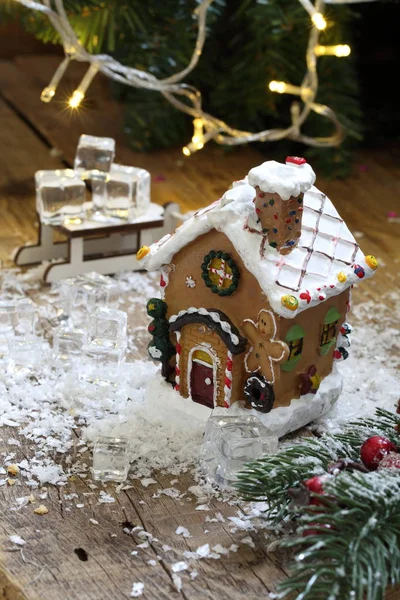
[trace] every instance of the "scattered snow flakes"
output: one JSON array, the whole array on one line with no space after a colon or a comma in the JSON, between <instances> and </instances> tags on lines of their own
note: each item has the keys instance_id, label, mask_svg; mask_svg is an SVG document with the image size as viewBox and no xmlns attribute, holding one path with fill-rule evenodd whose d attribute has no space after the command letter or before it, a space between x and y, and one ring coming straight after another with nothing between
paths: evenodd
<instances>
[{"instance_id":1,"label":"scattered snow flakes","mask_svg":"<svg viewBox=\"0 0 400 600\"><path fill-rule=\"evenodd\" d=\"M187 570L189 567L189 565L184 561L180 561L171 565L171 568L174 573L176 573Z\"/></svg>"},{"instance_id":2,"label":"scattered snow flakes","mask_svg":"<svg viewBox=\"0 0 400 600\"><path fill-rule=\"evenodd\" d=\"M188 538L192 537L188 529L182 526L178 526L178 527L175 532L178 535L182 535L182 537L187 538Z\"/></svg>"},{"instance_id":3,"label":"scattered snow flakes","mask_svg":"<svg viewBox=\"0 0 400 600\"><path fill-rule=\"evenodd\" d=\"M251 547L251 548L255 548L255 544L251 537L250 536L246 536L246 537L240 540L242 544L245 544Z\"/></svg>"},{"instance_id":4,"label":"scattered snow flakes","mask_svg":"<svg viewBox=\"0 0 400 600\"><path fill-rule=\"evenodd\" d=\"M172 550L172 547L166 544L165 543L162 547L162 549L164 552L168 552Z\"/></svg>"},{"instance_id":5,"label":"scattered snow flakes","mask_svg":"<svg viewBox=\"0 0 400 600\"><path fill-rule=\"evenodd\" d=\"M21 446L21 442L17 439L13 438L9 438L7 441L7 443L8 445Z\"/></svg>"},{"instance_id":6,"label":"scattered snow flakes","mask_svg":"<svg viewBox=\"0 0 400 600\"><path fill-rule=\"evenodd\" d=\"M130 597L138 597L142 595L144 590L144 584L141 582L137 582L133 584L131 594L130 592Z\"/></svg>"},{"instance_id":7,"label":"scattered snow flakes","mask_svg":"<svg viewBox=\"0 0 400 600\"><path fill-rule=\"evenodd\" d=\"M195 510L198 511L209 511L210 509L208 505L204 504L200 505L198 505Z\"/></svg>"},{"instance_id":8,"label":"scattered snow flakes","mask_svg":"<svg viewBox=\"0 0 400 600\"><path fill-rule=\"evenodd\" d=\"M242 519L238 517L228 517L228 519L232 522L233 526L231 529L232 533L234 533L239 530L246 531L250 531L254 530L254 525L250 518L244 519Z\"/></svg>"},{"instance_id":9,"label":"scattered snow flakes","mask_svg":"<svg viewBox=\"0 0 400 600\"><path fill-rule=\"evenodd\" d=\"M147 488L148 486L153 484L157 484L157 481L152 478L148 477L150 478L145 478L141 479L141 483L143 487Z\"/></svg>"},{"instance_id":10,"label":"scattered snow flakes","mask_svg":"<svg viewBox=\"0 0 400 600\"><path fill-rule=\"evenodd\" d=\"M214 522L225 522L225 519L221 512L217 512L219 513L215 513L215 517L211 517L207 515L205 518L205 522L211 523Z\"/></svg>"},{"instance_id":11,"label":"scattered snow flakes","mask_svg":"<svg viewBox=\"0 0 400 600\"><path fill-rule=\"evenodd\" d=\"M151 559L147 561L147 564L150 566L155 566L157 565L157 561L153 559Z\"/></svg>"},{"instance_id":12,"label":"scattered snow flakes","mask_svg":"<svg viewBox=\"0 0 400 600\"><path fill-rule=\"evenodd\" d=\"M76 507L76 508L80 509L84 508L85 504L81 503L75 505Z\"/></svg>"},{"instance_id":13,"label":"scattered snow flakes","mask_svg":"<svg viewBox=\"0 0 400 600\"><path fill-rule=\"evenodd\" d=\"M98 500L98 503L113 503L116 501L115 498L103 491L104 490L100 491L100 496Z\"/></svg>"},{"instance_id":14,"label":"scattered snow flakes","mask_svg":"<svg viewBox=\"0 0 400 600\"><path fill-rule=\"evenodd\" d=\"M181 577L176 574L177 573L172 573L172 578L174 586L178 592L181 592L182 588L182 581Z\"/></svg>"},{"instance_id":15,"label":"scattered snow flakes","mask_svg":"<svg viewBox=\"0 0 400 600\"><path fill-rule=\"evenodd\" d=\"M91 519L90 517L89 522L94 525L98 525L99 523L96 519L92 518Z\"/></svg>"},{"instance_id":16,"label":"scattered snow flakes","mask_svg":"<svg viewBox=\"0 0 400 600\"><path fill-rule=\"evenodd\" d=\"M198 571L194 569L190 573L190 577L193 581L198 575Z\"/></svg>"},{"instance_id":17,"label":"scattered snow flakes","mask_svg":"<svg viewBox=\"0 0 400 600\"><path fill-rule=\"evenodd\" d=\"M137 550L133 550L132 552L131 550L131 554L132 556L136 556L138 555L138 551Z\"/></svg>"},{"instance_id":18,"label":"scattered snow flakes","mask_svg":"<svg viewBox=\"0 0 400 600\"><path fill-rule=\"evenodd\" d=\"M11 542L17 545L22 546L26 544L26 541L21 537L17 535L10 535L8 537Z\"/></svg>"},{"instance_id":19,"label":"scattered snow flakes","mask_svg":"<svg viewBox=\"0 0 400 600\"><path fill-rule=\"evenodd\" d=\"M149 547L149 542L147 541L144 542L140 544L137 544L137 548L145 549Z\"/></svg>"},{"instance_id":20,"label":"scattered snow flakes","mask_svg":"<svg viewBox=\"0 0 400 600\"><path fill-rule=\"evenodd\" d=\"M196 553L199 557L203 558L208 556L210 553L210 547L208 543L201 546L196 549Z\"/></svg>"}]
</instances>

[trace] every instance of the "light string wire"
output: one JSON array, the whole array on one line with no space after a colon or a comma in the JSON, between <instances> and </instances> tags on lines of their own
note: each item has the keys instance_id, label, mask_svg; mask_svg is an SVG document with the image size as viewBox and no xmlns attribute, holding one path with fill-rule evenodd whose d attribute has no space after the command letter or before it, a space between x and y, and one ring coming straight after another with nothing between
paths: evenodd
<instances>
[{"instance_id":1,"label":"light string wire","mask_svg":"<svg viewBox=\"0 0 400 600\"><path fill-rule=\"evenodd\" d=\"M298 102L293 102L291 108L291 125L283 129L269 129L256 133L247 132L232 127L223 121L203 111L201 91L180 81L197 66L203 50L206 37L206 21L208 9L214 0L201 0L195 11L198 23L197 37L194 50L188 65L182 70L164 79L159 79L152 74L145 71L123 65L107 54L91 54L81 45L71 25L63 4L63 0L54 0L54 9L51 0L13 0L23 6L46 15L60 36L66 57L58 68L49 85L43 90L41 98L45 102L50 102L56 92L57 86L71 60L90 63L89 69L69 100L69 106L74 109L78 108L93 78L99 72L113 80L125 85L159 92L177 109L193 117L194 132L191 142L183 148L183 153L188 156L200 149L211 139L220 144L232 146L253 142L263 142L276 141L286 138L315 147L332 147L340 145L345 136L344 128L331 108L315 101L318 91L317 61L319 57L329 55L344 57L351 53L348 45L324 46L319 44L320 33L327 26L323 13L325 4L336 4L355 3L373 0L315 0L315 5L309 0L298 0L312 20L306 54L306 73L300 86L274 81L270 82L269 88L272 92L293 94L300 96L303 106ZM302 133L301 128L312 111L329 120L333 126L333 134L326 137L311 137Z\"/></svg>"}]
</instances>

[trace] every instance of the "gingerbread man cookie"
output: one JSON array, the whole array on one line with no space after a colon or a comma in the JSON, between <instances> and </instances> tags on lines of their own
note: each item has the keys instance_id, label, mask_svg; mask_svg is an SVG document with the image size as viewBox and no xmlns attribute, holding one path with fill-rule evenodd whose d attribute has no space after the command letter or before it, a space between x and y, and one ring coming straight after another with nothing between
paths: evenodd
<instances>
[{"instance_id":1,"label":"gingerbread man cookie","mask_svg":"<svg viewBox=\"0 0 400 600\"><path fill-rule=\"evenodd\" d=\"M251 341L251 347L245 358L245 367L248 372L256 372L260 371L269 384L275 383L275 365L281 361L286 360L289 354L289 347L283 342L275 339L277 329L273 312L263 309L259 312L257 324L250 319L246 319L242 322L241 327L246 336Z\"/></svg>"}]
</instances>

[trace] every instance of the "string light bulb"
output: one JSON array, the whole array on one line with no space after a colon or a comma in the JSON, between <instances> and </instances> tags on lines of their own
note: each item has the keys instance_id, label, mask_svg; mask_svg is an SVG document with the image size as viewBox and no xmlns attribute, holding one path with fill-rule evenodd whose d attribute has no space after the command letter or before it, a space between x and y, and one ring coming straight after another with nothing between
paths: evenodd
<instances>
[{"instance_id":1,"label":"string light bulb","mask_svg":"<svg viewBox=\"0 0 400 600\"><path fill-rule=\"evenodd\" d=\"M159 79L151 72L125 65L108 55L92 55L80 42L69 19L64 6L64 0L57 0L53 3L49 0L13 0L17 3L48 17L60 37L67 57L71 48L71 59L91 64L89 70L69 100L71 108L78 108L85 95L87 89L98 70L111 79L127 86L161 93L166 100L178 110L199 120L191 142L183 148L183 153L187 156L202 148L209 139L214 138L217 143L229 146L261 141L266 142L281 140L286 138L315 147L334 147L341 143L344 136L343 128L335 113L330 107L318 104L315 100L318 93L317 62L318 57L328 54L327 47L323 51L319 47L319 32L328 27L323 12L325 3L336 4L344 4L358 2L362 0L298 0L309 15L313 25L310 29L306 55L306 71L301 87L277 81L270 82L269 87L271 91L298 95L303 102L299 110L297 106L291 113L292 123L290 127L268 129L256 132L243 131L202 110L202 92L182 80L195 68L202 54L207 32L206 22L208 10L215 0L199 0L195 13L197 21L197 35L195 47L189 62L183 69L164 79ZM311 111L315 112L331 122L335 129L330 136L312 137L304 134L301 130ZM42 92L43 102L49 102L55 94L55 88L51 83ZM349 49L346 45L346 50L335 50L334 56L345 56L349 54Z\"/></svg>"},{"instance_id":2,"label":"string light bulb","mask_svg":"<svg viewBox=\"0 0 400 600\"><path fill-rule=\"evenodd\" d=\"M327 23L323 15L319 12L315 12L312 16L311 19L316 28L321 31L325 29L327 27Z\"/></svg>"},{"instance_id":3,"label":"string light bulb","mask_svg":"<svg viewBox=\"0 0 400 600\"><path fill-rule=\"evenodd\" d=\"M40 97L42 102L49 103L52 99L56 93L57 87L67 68L71 60L71 56L66 56L60 64L56 70L48 86L44 88L42 92Z\"/></svg>"},{"instance_id":4,"label":"string light bulb","mask_svg":"<svg viewBox=\"0 0 400 600\"><path fill-rule=\"evenodd\" d=\"M68 102L69 108L75 109L79 107L81 103L85 96L87 90L97 73L99 69L99 65L96 63L92 63L89 68L78 87L73 93L71 97Z\"/></svg>"},{"instance_id":5,"label":"string light bulb","mask_svg":"<svg viewBox=\"0 0 400 600\"><path fill-rule=\"evenodd\" d=\"M202 127L201 137L199 136L199 128L196 135L196 125L194 124L195 129L195 133L192 138L191 142L182 148L182 152L185 156L189 157L196 152L202 149L207 142L214 138L218 133L220 131L214 128L206 133L204 136L203 131L203 124ZM201 127L199 121L203 123L203 119L196 119L193 121L197 121L197 128Z\"/></svg>"},{"instance_id":6,"label":"string light bulb","mask_svg":"<svg viewBox=\"0 0 400 600\"><path fill-rule=\"evenodd\" d=\"M274 80L269 83L269 89L273 92L281 94L285 93L295 95L299 95L304 101L308 101L312 95L312 91L309 88L301 86L297 86L281 81L274 81Z\"/></svg>"},{"instance_id":7,"label":"string light bulb","mask_svg":"<svg viewBox=\"0 0 400 600\"><path fill-rule=\"evenodd\" d=\"M329 46L317 45L315 49L315 54L318 56L325 56L329 55L339 57L346 57L350 55L351 51L350 45L335 45Z\"/></svg>"}]
</instances>

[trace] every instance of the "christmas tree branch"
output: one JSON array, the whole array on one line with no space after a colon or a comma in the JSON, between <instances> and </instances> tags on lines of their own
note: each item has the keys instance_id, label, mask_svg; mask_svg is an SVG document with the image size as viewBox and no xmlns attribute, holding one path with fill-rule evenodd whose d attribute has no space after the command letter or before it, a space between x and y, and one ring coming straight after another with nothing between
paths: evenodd
<instances>
[{"instance_id":1,"label":"christmas tree branch","mask_svg":"<svg viewBox=\"0 0 400 600\"><path fill-rule=\"evenodd\" d=\"M295 529L295 534L280 544L295 551L295 558L290 577L278 586L277 598L289 597L295 600L383 600L386 586L400 584L400 472L396 466L367 472L360 460L360 448L369 437L381 436L391 440L398 448L399 440L400 416L378 408L375 417L363 419L347 424L342 433L333 435L327 433L319 438L308 438L300 443L282 447L278 453L250 463L239 475L236 486L243 498L258 501L267 501L268 507L264 515L273 521L290 520ZM318 480L323 481L323 493L317 494L303 483L310 478L323 474Z\"/></svg>"},{"instance_id":2,"label":"christmas tree branch","mask_svg":"<svg viewBox=\"0 0 400 600\"><path fill-rule=\"evenodd\" d=\"M283 518L290 517L289 505L291 500L288 490L308 478L327 471L329 464L341 458L347 458L354 461L358 458L360 447L367 437L374 435L383 435L397 443L399 435L394 427L400 426L400 416L378 408L376 412L376 418L368 418L347 424L342 433L333 435L325 434L319 438L311 437L299 443L283 447L277 454L268 456L248 464L243 472L238 474L238 480L235 486L244 499L255 501L266 501L269 506L266 517L279 521Z\"/></svg>"},{"instance_id":3,"label":"christmas tree branch","mask_svg":"<svg viewBox=\"0 0 400 600\"><path fill-rule=\"evenodd\" d=\"M382 600L386 587L400 582L400 554L398 546L400 539L400 476L397 470L385 469L367 474L342 472L326 484L326 494L332 497L332 501L324 501L324 505L299 507L296 510L297 527L296 536L281 544L296 550L295 562L289 578L280 584L278 598L283 598L296 592L298 600L339 600L350 598L365 600Z\"/></svg>"}]
</instances>

